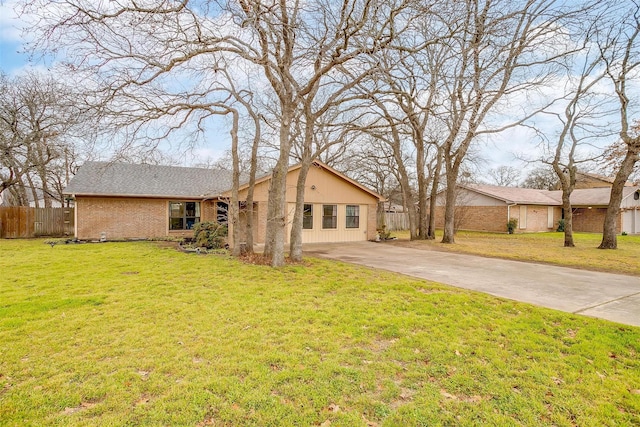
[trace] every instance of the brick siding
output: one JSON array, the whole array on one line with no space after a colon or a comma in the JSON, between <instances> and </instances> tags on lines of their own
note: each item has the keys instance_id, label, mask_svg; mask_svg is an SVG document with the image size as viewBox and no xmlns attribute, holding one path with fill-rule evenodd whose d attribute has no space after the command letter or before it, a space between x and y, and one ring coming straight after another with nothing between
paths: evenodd
<instances>
[{"instance_id":1,"label":"brick siding","mask_svg":"<svg viewBox=\"0 0 640 427\"><path fill-rule=\"evenodd\" d=\"M603 231L604 221L607 208L594 208L590 209L586 208L574 208L572 218L573 226L573 231L580 232L585 232L602 233ZM621 216L619 216L617 223L617 233L620 233L622 225Z\"/></svg>"},{"instance_id":2,"label":"brick siding","mask_svg":"<svg viewBox=\"0 0 640 427\"><path fill-rule=\"evenodd\" d=\"M457 206L455 212L457 229L466 230L497 232L506 232L507 214L507 206ZM441 228L444 226L444 207L439 205L436 209L436 227Z\"/></svg>"},{"instance_id":3,"label":"brick siding","mask_svg":"<svg viewBox=\"0 0 640 427\"><path fill-rule=\"evenodd\" d=\"M82 240L99 239L104 231L108 240L118 239L157 238L169 236L182 237L190 237L194 234L191 230L179 231L168 231L169 199L127 198L89 197L77 196L75 201L77 212L76 237ZM215 221L216 213L215 203L211 201L201 202L201 221Z\"/></svg>"},{"instance_id":4,"label":"brick siding","mask_svg":"<svg viewBox=\"0 0 640 427\"><path fill-rule=\"evenodd\" d=\"M507 206L457 206L455 212L455 228L461 230L465 230L495 232L507 232L507 220L508 210ZM522 229L520 226L520 206L517 205L510 208L510 216L519 220L519 224L515 231L518 232L528 232L549 231L554 230L560 217L560 213L559 209L554 209L554 228L548 228L548 206L527 205L527 221L526 228ZM436 209L436 227L442 228L444 225L444 207L439 205Z\"/></svg>"}]
</instances>

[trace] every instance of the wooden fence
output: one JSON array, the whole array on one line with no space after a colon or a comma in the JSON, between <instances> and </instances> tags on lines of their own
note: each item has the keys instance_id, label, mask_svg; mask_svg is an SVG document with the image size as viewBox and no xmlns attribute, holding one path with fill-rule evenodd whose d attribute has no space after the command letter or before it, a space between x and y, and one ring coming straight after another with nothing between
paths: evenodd
<instances>
[{"instance_id":1,"label":"wooden fence","mask_svg":"<svg viewBox=\"0 0 640 427\"><path fill-rule=\"evenodd\" d=\"M0 238L28 238L44 236L53 237L73 236L74 232L74 208L43 208L21 207L0 207Z\"/></svg>"},{"instance_id":2,"label":"wooden fence","mask_svg":"<svg viewBox=\"0 0 640 427\"><path fill-rule=\"evenodd\" d=\"M409 219L407 213L389 212L385 212L385 223L388 231L409 230Z\"/></svg>"}]
</instances>

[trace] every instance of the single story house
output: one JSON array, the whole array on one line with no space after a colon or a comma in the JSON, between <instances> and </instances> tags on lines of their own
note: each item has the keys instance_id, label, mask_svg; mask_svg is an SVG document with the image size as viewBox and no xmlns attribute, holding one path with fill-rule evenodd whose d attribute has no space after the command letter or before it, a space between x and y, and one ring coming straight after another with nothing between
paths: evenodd
<instances>
[{"instance_id":1,"label":"single story house","mask_svg":"<svg viewBox=\"0 0 640 427\"><path fill-rule=\"evenodd\" d=\"M456 224L458 229L497 232L505 232L508 220L514 218L518 220L517 232L527 232L552 231L557 229L559 220L564 218L562 206L562 191L558 190L554 191L489 185L459 185L456 203ZM571 196L574 231L591 232L602 232L603 223L610 196L610 187L575 189ZM618 220L618 231L633 234L640 234L640 188L631 186L624 187L620 216ZM443 227L444 213L444 193L440 193L437 200L436 224Z\"/></svg>"},{"instance_id":2,"label":"single story house","mask_svg":"<svg viewBox=\"0 0 640 427\"><path fill-rule=\"evenodd\" d=\"M63 193L75 198L75 237L82 240L107 239L141 239L171 237L190 237L195 223L202 221L226 222L228 204L231 194L231 173L224 170L122 163L86 162L68 184ZM317 160L311 168L306 181L303 232L303 243L372 240L376 234L376 208L382 197ZM254 191L254 243L264 243L265 238L268 191L271 175L256 180ZM296 185L300 165L290 167L286 179L287 215L291 224L295 203ZM245 184L240 187L240 227L247 223L242 209L249 185Z\"/></svg>"}]
</instances>

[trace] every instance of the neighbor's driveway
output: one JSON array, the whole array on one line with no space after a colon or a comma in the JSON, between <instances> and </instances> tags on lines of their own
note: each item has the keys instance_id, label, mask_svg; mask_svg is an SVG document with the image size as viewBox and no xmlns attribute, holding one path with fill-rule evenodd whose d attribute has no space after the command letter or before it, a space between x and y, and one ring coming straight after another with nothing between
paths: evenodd
<instances>
[{"instance_id":1,"label":"neighbor's driveway","mask_svg":"<svg viewBox=\"0 0 640 427\"><path fill-rule=\"evenodd\" d=\"M383 269L433 281L482 292L497 296L569 312L582 314L640 327L640 277L596 272L539 264L496 259L431 250L413 249L385 243L357 242L358 243L310 244L304 247L306 255L326 258Z\"/></svg>"}]
</instances>

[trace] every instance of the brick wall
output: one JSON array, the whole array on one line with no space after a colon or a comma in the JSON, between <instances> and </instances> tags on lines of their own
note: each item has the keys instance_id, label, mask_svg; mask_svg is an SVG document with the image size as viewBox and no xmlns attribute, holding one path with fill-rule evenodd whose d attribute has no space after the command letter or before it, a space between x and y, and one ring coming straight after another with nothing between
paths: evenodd
<instances>
[{"instance_id":1,"label":"brick wall","mask_svg":"<svg viewBox=\"0 0 640 427\"><path fill-rule=\"evenodd\" d=\"M465 230L497 232L507 232L507 206L456 206L455 221L456 229ZM554 228L548 228L548 206L526 205L526 211L527 223L524 229L520 229L520 206L518 205L510 208L510 214L511 218L516 218L519 222L516 232L528 232L549 231L554 230L561 213L560 209L554 209ZM436 227L441 228L444 226L444 207L439 205L436 209Z\"/></svg>"},{"instance_id":2,"label":"brick wall","mask_svg":"<svg viewBox=\"0 0 640 427\"><path fill-rule=\"evenodd\" d=\"M455 213L457 229L466 230L498 232L506 232L507 214L507 206L458 206ZM444 206L438 206L436 209L436 227L441 228L444 226Z\"/></svg>"},{"instance_id":3,"label":"brick wall","mask_svg":"<svg viewBox=\"0 0 640 427\"><path fill-rule=\"evenodd\" d=\"M103 231L108 239L156 238L170 236L184 236L191 237L194 233L190 230L169 232L168 227L168 199L89 197L88 197L77 196L76 201L77 218L76 231L76 237L82 240L99 239ZM210 201L201 203L201 221L215 220L215 204Z\"/></svg>"},{"instance_id":4,"label":"brick wall","mask_svg":"<svg viewBox=\"0 0 640 427\"><path fill-rule=\"evenodd\" d=\"M590 209L586 208L574 208L572 218L573 226L573 231L580 232L587 232L602 233L603 231L604 220L606 213L606 208L594 208ZM617 223L617 233L620 233L622 225L621 217L619 215Z\"/></svg>"},{"instance_id":5,"label":"brick wall","mask_svg":"<svg viewBox=\"0 0 640 427\"><path fill-rule=\"evenodd\" d=\"M527 205L527 223L525 229L520 229L520 224L515 231L530 232L554 231L557 226L556 216L557 212L554 208L553 228L549 228L548 225L549 213L548 206L532 205ZM517 206L516 209L516 215L517 213Z\"/></svg>"}]
</instances>

